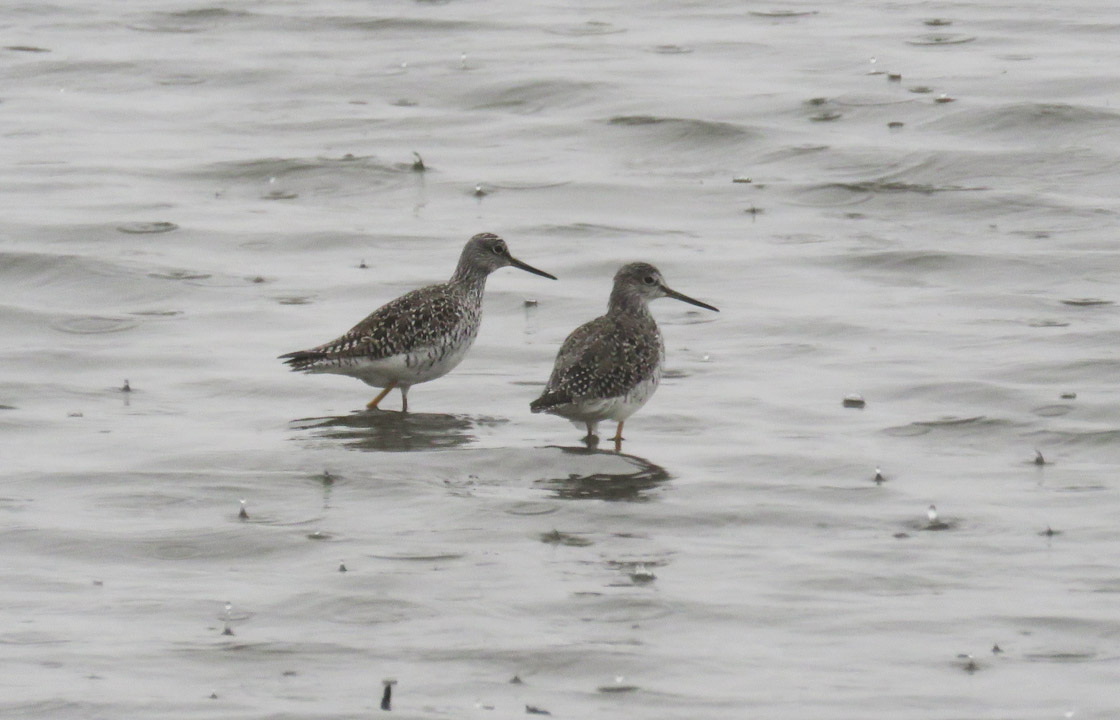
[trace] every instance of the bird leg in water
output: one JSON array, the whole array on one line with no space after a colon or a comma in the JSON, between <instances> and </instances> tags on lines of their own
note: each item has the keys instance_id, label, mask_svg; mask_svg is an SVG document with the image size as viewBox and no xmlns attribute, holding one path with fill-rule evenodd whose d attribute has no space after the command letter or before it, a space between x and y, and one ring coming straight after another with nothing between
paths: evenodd
<instances>
[{"instance_id":1,"label":"bird leg in water","mask_svg":"<svg viewBox=\"0 0 1120 720\"><path fill-rule=\"evenodd\" d=\"M367 404L367 409L372 410L377 409L380 401L384 399L389 392L397 386L397 381L391 381L374 399Z\"/></svg>"}]
</instances>

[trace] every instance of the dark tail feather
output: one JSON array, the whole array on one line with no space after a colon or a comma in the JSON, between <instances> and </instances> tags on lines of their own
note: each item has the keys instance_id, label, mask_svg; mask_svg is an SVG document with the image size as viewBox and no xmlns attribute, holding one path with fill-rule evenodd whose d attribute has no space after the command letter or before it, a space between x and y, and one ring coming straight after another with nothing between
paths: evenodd
<instances>
[{"instance_id":1,"label":"dark tail feather","mask_svg":"<svg viewBox=\"0 0 1120 720\"><path fill-rule=\"evenodd\" d=\"M282 360L294 371L300 371L305 370L312 366L318 361L324 358L325 354L320 351L308 350L301 350L282 355L277 358Z\"/></svg>"},{"instance_id":2,"label":"dark tail feather","mask_svg":"<svg viewBox=\"0 0 1120 720\"><path fill-rule=\"evenodd\" d=\"M552 408L571 402L571 398L567 394L554 391L547 391L538 398L530 403L531 412L536 413L545 412Z\"/></svg>"}]
</instances>

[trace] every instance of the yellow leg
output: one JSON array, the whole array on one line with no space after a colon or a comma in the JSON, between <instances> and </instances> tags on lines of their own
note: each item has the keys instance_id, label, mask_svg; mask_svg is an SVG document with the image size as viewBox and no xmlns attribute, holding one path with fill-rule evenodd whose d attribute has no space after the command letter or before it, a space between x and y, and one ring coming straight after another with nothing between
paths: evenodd
<instances>
[{"instance_id":1,"label":"yellow leg","mask_svg":"<svg viewBox=\"0 0 1120 720\"><path fill-rule=\"evenodd\" d=\"M367 405L367 409L372 410L378 408L378 404L388 395L390 391L394 389L397 385L396 381L393 381L388 385L371 401Z\"/></svg>"},{"instance_id":2,"label":"yellow leg","mask_svg":"<svg viewBox=\"0 0 1120 720\"><path fill-rule=\"evenodd\" d=\"M616 433L613 439L616 444L621 443L623 440L622 433L623 429L624 421L620 421L617 426Z\"/></svg>"}]
</instances>

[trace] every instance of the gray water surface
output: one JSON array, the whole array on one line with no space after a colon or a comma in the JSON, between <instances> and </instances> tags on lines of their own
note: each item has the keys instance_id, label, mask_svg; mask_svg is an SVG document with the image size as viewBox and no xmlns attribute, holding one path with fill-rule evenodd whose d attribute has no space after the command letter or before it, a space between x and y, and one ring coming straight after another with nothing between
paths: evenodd
<instances>
[{"instance_id":1,"label":"gray water surface","mask_svg":"<svg viewBox=\"0 0 1120 720\"><path fill-rule=\"evenodd\" d=\"M1120 572L1116 560L1120 510L1120 253L1117 249L1120 175L1120 8L1109 2L736 2L552 5L499 2L192 2L13 4L1 10L0 317L0 716L7 718L354 718L378 714L383 679L395 678L393 713L413 718L524 717L527 706L568 718L1115 718L1120 711ZM391 297L449 276L463 242L481 230L502 234L518 257L561 278L558 283L508 269L490 276L482 331L468 359L448 377L412 389L407 417L394 393L377 413L363 411L374 390L346 377L292 375L275 356L332 339ZM719 316L665 299L653 305L667 342L666 378L652 402L628 422L622 454L582 448L579 427L528 412L568 331L603 311L615 269L637 258L656 263L674 288L722 308ZM945 529L927 529L931 503Z\"/></svg>"}]
</instances>

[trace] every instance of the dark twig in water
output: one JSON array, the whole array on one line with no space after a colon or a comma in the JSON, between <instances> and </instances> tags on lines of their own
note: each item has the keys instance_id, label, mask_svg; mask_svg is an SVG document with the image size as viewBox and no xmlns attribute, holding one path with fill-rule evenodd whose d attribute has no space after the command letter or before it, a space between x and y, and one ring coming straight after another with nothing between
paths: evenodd
<instances>
[{"instance_id":1,"label":"dark twig in water","mask_svg":"<svg viewBox=\"0 0 1120 720\"><path fill-rule=\"evenodd\" d=\"M394 679L386 679L382 681L384 688L380 706L382 710L387 711L391 710L391 706L392 686L398 682Z\"/></svg>"}]
</instances>

